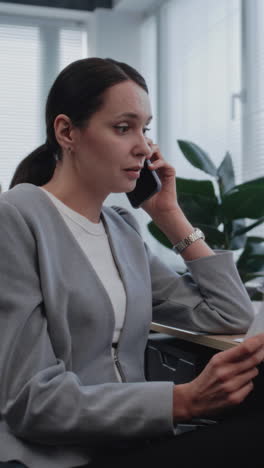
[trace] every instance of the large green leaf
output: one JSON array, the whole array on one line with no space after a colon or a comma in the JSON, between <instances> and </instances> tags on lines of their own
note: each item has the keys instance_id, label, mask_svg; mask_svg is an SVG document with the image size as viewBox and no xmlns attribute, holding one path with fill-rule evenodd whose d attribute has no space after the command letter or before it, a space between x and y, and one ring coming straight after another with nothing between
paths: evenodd
<instances>
[{"instance_id":1,"label":"large green leaf","mask_svg":"<svg viewBox=\"0 0 264 468\"><path fill-rule=\"evenodd\" d=\"M195 167L215 177L217 176L217 169L216 167L206 152L199 147L199 146L192 142L183 140L177 140L179 146L182 152L188 161Z\"/></svg>"},{"instance_id":2,"label":"large green leaf","mask_svg":"<svg viewBox=\"0 0 264 468\"><path fill-rule=\"evenodd\" d=\"M246 225L245 221L243 219L243 225L241 225L236 232L236 235L241 235L245 234L254 228L258 226L264 222L264 217L261 217L261 218L254 222L249 225ZM242 221L241 219L240 221Z\"/></svg>"},{"instance_id":3,"label":"large green leaf","mask_svg":"<svg viewBox=\"0 0 264 468\"><path fill-rule=\"evenodd\" d=\"M232 190L225 194L224 195L222 201L221 213L229 220L244 218L257 219L264 216L264 185L260 184L251 184L246 186L237 186Z\"/></svg>"},{"instance_id":4,"label":"large green leaf","mask_svg":"<svg viewBox=\"0 0 264 468\"><path fill-rule=\"evenodd\" d=\"M240 249L244 247L246 242L246 235L240 230L244 229L245 225L245 220L238 219L238 220L231 221L229 224L228 239L229 240L228 244L228 248L232 250Z\"/></svg>"},{"instance_id":5,"label":"large green leaf","mask_svg":"<svg viewBox=\"0 0 264 468\"><path fill-rule=\"evenodd\" d=\"M176 180L177 192L178 194L182 192L192 194L195 196L197 195L201 195L214 199L216 203L217 201L217 197L216 197L213 183L209 180L201 180L189 179L177 177Z\"/></svg>"},{"instance_id":6,"label":"large green leaf","mask_svg":"<svg viewBox=\"0 0 264 468\"><path fill-rule=\"evenodd\" d=\"M263 237L255 236L249 236L247 239L246 245L244 251L239 259L243 258L247 259L253 256L257 257L262 256L264 255L264 239ZM264 272L264 262L261 266L261 270L263 269Z\"/></svg>"},{"instance_id":7,"label":"large green leaf","mask_svg":"<svg viewBox=\"0 0 264 468\"><path fill-rule=\"evenodd\" d=\"M148 229L155 239L157 240L163 245L168 248L171 248L172 246L171 242L169 240L165 235L156 225L153 221L152 221L147 224Z\"/></svg>"},{"instance_id":8,"label":"large green leaf","mask_svg":"<svg viewBox=\"0 0 264 468\"><path fill-rule=\"evenodd\" d=\"M222 195L227 192L235 186L235 177L233 165L230 153L228 152L227 152L222 162L217 170L217 174L218 178L220 191L221 195Z\"/></svg>"},{"instance_id":9,"label":"large green leaf","mask_svg":"<svg viewBox=\"0 0 264 468\"><path fill-rule=\"evenodd\" d=\"M182 193L178 193L178 202L186 216L190 221L195 226L200 223L217 227L218 223L219 224L217 215L218 211L218 206L216 198L211 198L196 194L188 193L180 192Z\"/></svg>"},{"instance_id":10,"label":"large green leaf","mask_svg":"<svg viewBox=\"0 0 264 468\"><path fill-rule=\"evenodd\" d=\"M264 238L260 237L252 237L247 238L246 244L244 250L239 258L237 262L237 266L243 282L248 281L259 276L264 276Z\"/></svg>"},{"instance_id":11,"label":"large green leaf","mask_svg":"<svg viewBox=\"0 0 264 468\"><path fill-rule=\"evenodd\" d=\"M261 178L256 178L249 181L243 183L236 186L234 187L236 188L241 189L257 185L260 186L264 187L264 177L259 177Z\"/></svg>"}]
</instances>

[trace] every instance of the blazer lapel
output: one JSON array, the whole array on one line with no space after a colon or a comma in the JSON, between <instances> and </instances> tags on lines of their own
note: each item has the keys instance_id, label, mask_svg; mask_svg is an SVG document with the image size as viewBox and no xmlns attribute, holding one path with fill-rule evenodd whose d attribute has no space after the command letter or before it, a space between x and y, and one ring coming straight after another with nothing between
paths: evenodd
<instances>
[{"instance_id":1,"label":"blazer lapel","mask_svg":"<svg viewBox=\"0 0 264 468\"><path fill-rule=\"evenodd\" d=\"M137 232L121 215L111 208L105 207L102 211L111 249L115 261L125 288L127 297L127 303L125 320L123 329L120 336L120 347L123 340L128 344L130 338L134 340L135 332L141 336L145 326L149 327L152 311L151 283L148 260L143 240Z\"/></svg>"}]
</instances>

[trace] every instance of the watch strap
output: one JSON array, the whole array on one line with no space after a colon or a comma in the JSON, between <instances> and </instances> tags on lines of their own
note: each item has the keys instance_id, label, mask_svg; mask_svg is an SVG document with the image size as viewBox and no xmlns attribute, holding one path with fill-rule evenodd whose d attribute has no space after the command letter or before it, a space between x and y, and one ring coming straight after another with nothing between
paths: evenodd
<instances>
[{"instance_id":1,"label":"watch strap","mask_svg":"<svg viewBox=\"0 0 264 468\"><path fill-rule=\"evenodd\" d=\"M194 231L191 233L186 237L173 246L172 249L176 254L180 254L189 246L196 241L200 239L206 240L203 232L198 228L194 228Z\"/></svg>"}]
</instances>

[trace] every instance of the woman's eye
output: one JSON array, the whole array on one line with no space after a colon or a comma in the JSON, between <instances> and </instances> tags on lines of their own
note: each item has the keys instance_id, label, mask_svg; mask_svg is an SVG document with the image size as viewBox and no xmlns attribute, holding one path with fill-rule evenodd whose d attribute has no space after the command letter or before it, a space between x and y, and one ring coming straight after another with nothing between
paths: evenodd
<instances>
[{"instance_id":1,"label":"woman's eye","mask_svg":"<svg viewBox=\"0 0 264 468\"><path fill-rule=\"evenodd\" d=\"M118 132L119 134L123 134L127 133L130 129L131 127L128 125L115 125L114 127ZM150 129L151 128L145 127L143 129L143 134L145 135Z\"/></svg>"},{"instance_id":2,"label":"woman's eye","mask_svg":"<svg viewBox=\"0 0 264 468\"><path fill-rule=\"evenodd\" d=\"M129 130L129 126L125 125L118 125L114 126L115 130L116 128L120 134L124 134L125 133Z\"/></svg>"},{"instance_id":3,"label":"woman's eye","mask_svg":"<svg viewBox=\"0 0 264 468\"><path fill-rule=\"evenodd\" d=\"M146 132L150 131L150 128L146 127L144 128L143 129L143 133L145 136Z\"/></svg>"}]
</instances>

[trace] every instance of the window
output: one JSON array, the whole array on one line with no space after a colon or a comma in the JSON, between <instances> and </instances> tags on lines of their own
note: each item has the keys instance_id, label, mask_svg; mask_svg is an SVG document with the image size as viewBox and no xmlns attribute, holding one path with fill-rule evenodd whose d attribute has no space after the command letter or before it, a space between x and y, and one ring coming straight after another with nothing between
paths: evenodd
<instances>
[{"instance_id":1,"label":"window","mask_svg":"<svg viewBox=\"0 0 264 468\"><path fill-rule=\"evenodd\" d=\"M244 0L243 3L243 54L245 98L244 107L243 134L244 149L243 168L244 179L248 180L257 177L264 176L264 48L263 39L264 17L264 4L262 0L254 0L249 2Z\"/></svg>"},{"instance_id":2,"label":"window","mask_svg":"<svg viewBox=\"0 0 264 468\"><path fill-rule=\"evenodd\" d=\"M13 174L19 161L35 148L45 141L44 106L48 91L58 72L69 63L80 58L87 56L87 34L84 25L72 22L38 19L25 19L7 16L1 16L0 23L0 121L1 135L0 158L0 182L3 191L7 190Z\"/></svg>"},{"instance_id":3,"label":"window","mask_svg":"<svg viewBox=\"0 0 264 468\"><path fill-rule=\"evenodd\" d=\"M215 164L219 165L227 150L231 153L233 158L237 179L241 179L242 164L241 159L241 106L238 97L241 91L241 61L240 57L241 31L240 25L241 19L240 0L171 0L163 5L159 13L160 59L160 77L161 95L159 100L160 106L160 131L161 141L171 162L176 164L178 176L202 178L203 173L192 167L181 154L177 144L177 139L184 139L192 141L205 149L214 160Z\"/></svg>"}]
</instances>

